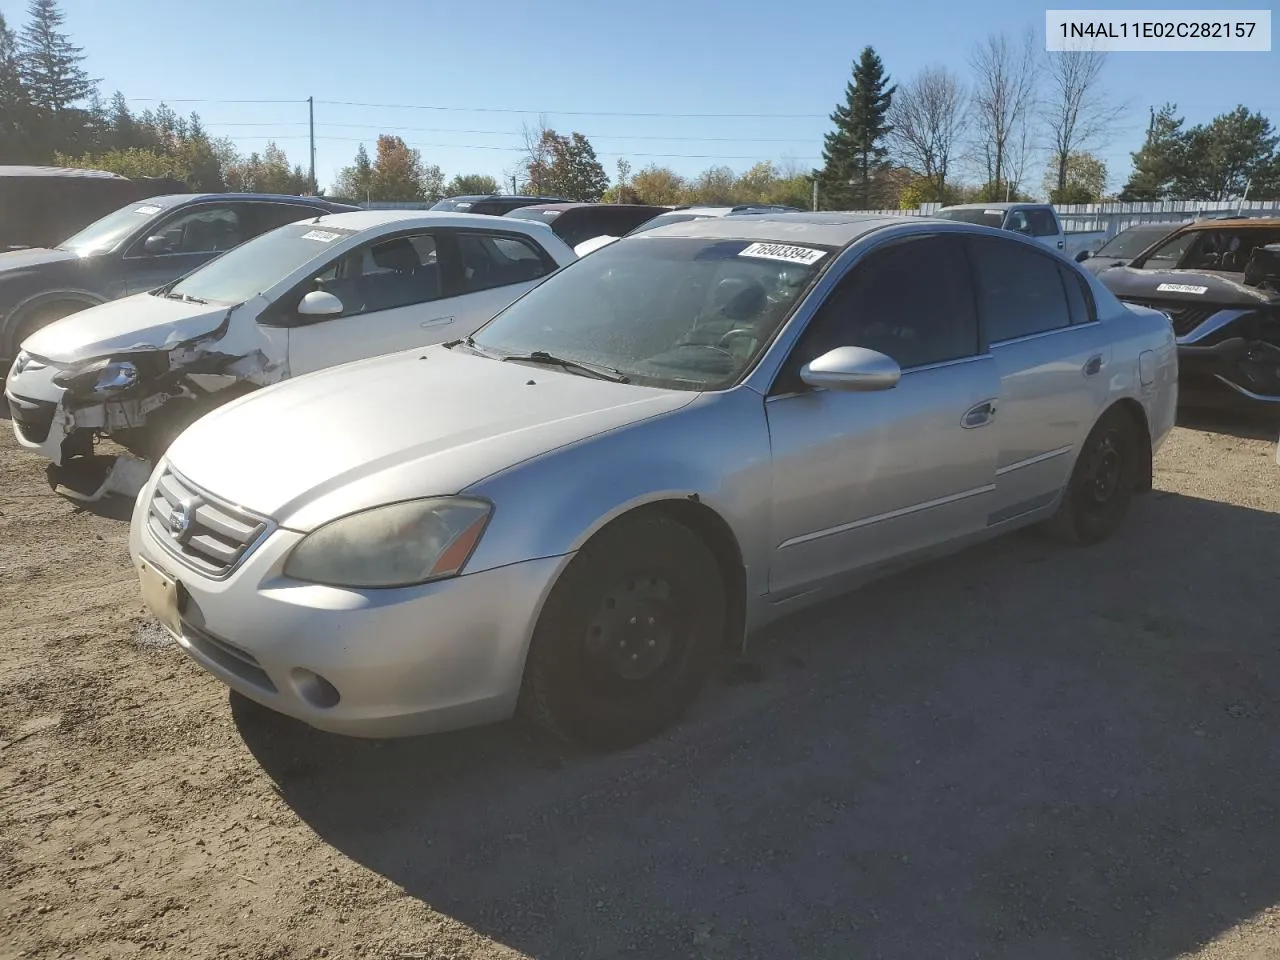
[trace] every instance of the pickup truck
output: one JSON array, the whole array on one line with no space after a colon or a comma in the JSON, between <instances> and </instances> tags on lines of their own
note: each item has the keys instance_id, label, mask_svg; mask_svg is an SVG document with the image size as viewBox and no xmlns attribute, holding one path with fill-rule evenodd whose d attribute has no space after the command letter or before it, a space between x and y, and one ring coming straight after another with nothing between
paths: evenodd
<instances>
[{"instance_id":1,"label":"pickup truck","mask_svg":"<svg viewBox=\"0 0 1280 960\"><path fill-rule=\"evenodd\" d=\"M983 225L1024 234L1072 258L1082 251L1096 249L1105 239L1105 232L1065 233L1052 205L1037 203L980 203L943 207L935 213L936 217Z\"/></svg>"}]
</instances>

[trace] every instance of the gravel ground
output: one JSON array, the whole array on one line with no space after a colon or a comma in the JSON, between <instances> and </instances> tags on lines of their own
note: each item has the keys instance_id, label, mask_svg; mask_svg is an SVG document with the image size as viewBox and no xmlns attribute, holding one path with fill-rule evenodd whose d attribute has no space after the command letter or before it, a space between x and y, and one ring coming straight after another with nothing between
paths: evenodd
<instances>
[{"instance_id":1,"label":"gravel ground","mask_svg":"<svg viewBox=\"0 0 1280 960\"><path fill-rule=\"evenodd\" d=\"M198 670L145 619L127 558L125 521L79 510L46 490L39 461L19 451L0 422L0 958L98 958L162 954L187 958L734 958L1280 958L1280 596L1276 590L1280 503L1274 433L1216 422L1177 430L1158 459L1157 492L1139 502L1122 536L1096 549L1065 549L1019 534L871 587L771 630L752 645L752 669L730 670L672 735L622 755L592 756L563 750L513 724L414 741L372 742L335 739L248 706Z\"/></svg>"}]
</instances>

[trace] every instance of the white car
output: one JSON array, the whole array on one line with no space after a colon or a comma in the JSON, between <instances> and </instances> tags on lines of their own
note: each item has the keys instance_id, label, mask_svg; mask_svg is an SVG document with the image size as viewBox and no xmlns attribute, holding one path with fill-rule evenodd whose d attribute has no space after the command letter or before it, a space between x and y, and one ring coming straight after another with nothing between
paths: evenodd
<instances>
[{"instance_id":1,"label":"white car","mask_svg":"<svg viewBox=\"0 0 1280 960\"><path fill-rule=\"evenodd\" d=\"M337 364L466 336L549 274L576 258L570 247L541 225L474 214L404 211L370 211L325 216L278 228L233 250L180 279L152 291L91 308L47 326L24 341L4 387L18 443L52 460L55 478L70 495L93 500L108 492L133 493L150 468L123 457L107 462L92 456L95 436L109 435L148 460L158 455L178 432L212 407L252 389Z\"/></svg>"}]
</instances>

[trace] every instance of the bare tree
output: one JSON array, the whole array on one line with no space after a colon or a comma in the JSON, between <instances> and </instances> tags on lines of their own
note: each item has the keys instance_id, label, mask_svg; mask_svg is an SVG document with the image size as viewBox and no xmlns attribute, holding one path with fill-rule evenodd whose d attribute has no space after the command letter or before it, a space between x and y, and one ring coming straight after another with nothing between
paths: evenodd
<instances>
[{"instance_id":1,"label":"bare tree","mask_svg":"<svg viewBox=\"0 0 1280 960\"><path fill-rule=\"evenodd\" d=\"M1056 193L1060 196L1065 194L1068 176L1068 162L1072 154L1086 151L1094 146L1124 111L1126 104L1113 102L1102 97L1098 88L1106 58L1105 52L1092 49L1077 49L1049 54L1048 93L1043 113L1051 152L1051 162L1056 169Z\"/></svg>"},{"instance_id":2,"label":"bare tree","mask_svg":"<svg viewBox=\"0 0 1280 960\"><path fill-rule=\"evenodd\" d=\"M538 182L540 173L548 168L551 162L551 138L547 135L554 133L547 123L545 115L541 115L536 125L524 124L522 128L523 152L519 165L519 177L529 194L538 195L544 192L544 186Z\"/></svg>"},{"instance_id":3,"label":"bare tree","mask_svg":"<svg viewBox=\"0 0 1280 960\"><path fill-rule=\"evenodd\" d=\"M974 48L969 62L975 75L972 102L972 115L978 150L985 168L988 187L998 199L1012 190L1025 171L1031 144L1029 128L1035 113L1038 76L1036 53L1037 46L1035 31L1029 28L1020 40L1010 40L1005 34L992 34Z\"/></svg>"},{"instance_id":4,"label":"bare tree","mask_svg":"<svg viewBox=\"0 0 1280 960\"><path fill-rule=\"evenodd\" d=\"M946 202L947 179L967 123L967 94L959 78L944 66L930 66L921 71L896 93L889 107L887 119L892 128L889 137L891 148L899 162L925 178L932 185L933 200Z\"/></svg>"}]
</instances>

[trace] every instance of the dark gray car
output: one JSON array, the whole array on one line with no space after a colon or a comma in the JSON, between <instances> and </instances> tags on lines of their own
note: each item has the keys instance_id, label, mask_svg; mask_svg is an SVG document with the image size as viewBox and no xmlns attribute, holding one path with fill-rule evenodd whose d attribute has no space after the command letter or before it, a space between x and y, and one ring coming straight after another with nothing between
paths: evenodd
<instances>
[{"instance_id":1,"label":"dark gray car","mask_svg":"<svg viewBox=\"0 0 1280 960\"><path fill-rule=\"evenodd\" d=\"M54 248L32 248L0 254L0 359L11 360L24 339L53 321L85 308L166 284L241 243L274 228L306 218L359 209L319 198L252 194L182 194L153 197L131 203L90 224Z\"/></svg>"}]
</instances>

